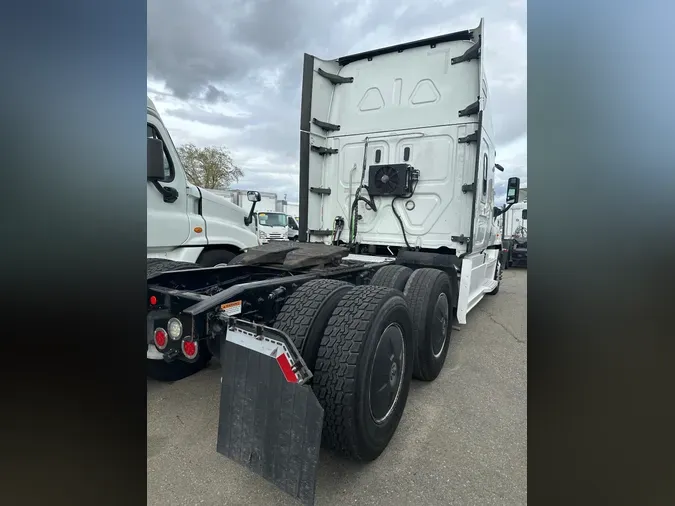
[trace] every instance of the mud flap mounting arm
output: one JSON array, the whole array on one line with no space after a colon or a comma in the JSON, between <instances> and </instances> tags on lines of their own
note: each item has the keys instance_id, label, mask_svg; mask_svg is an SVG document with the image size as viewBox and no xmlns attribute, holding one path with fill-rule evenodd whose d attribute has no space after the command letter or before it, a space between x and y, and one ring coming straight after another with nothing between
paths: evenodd
<instances>
[{"instance_id":1,"label":"mud flap mounting arm","mask_svg":"<svg viewBox=\"0 0 675 506\"><path fill-rule=\"evenodd\" d=\"M220 318L227 326L226 341L242 346L256 352L267 355L276 360L288 382L302 384L306 383L313 376L291 339L282 332L273 328L238 319L223 314Z\"/></svg>"}]
</instances>

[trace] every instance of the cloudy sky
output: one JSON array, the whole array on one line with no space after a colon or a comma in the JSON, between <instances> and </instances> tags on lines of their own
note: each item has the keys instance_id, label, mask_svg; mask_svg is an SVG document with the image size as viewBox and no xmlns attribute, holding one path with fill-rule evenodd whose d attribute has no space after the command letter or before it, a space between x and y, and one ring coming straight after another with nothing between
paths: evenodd
<instances>
[{"instance_id":1,"label":"cloudy sky","mask_svg":"<svg viewBox=\"0 0 675 506\"><path fill-rule=\"evenodd\" d=\"M498 162L508 170L504 174L497 172L496 193L503 198L506 178L514 175L521 177L521 187L527 184L526 75L526 0L419 0L415 3L401 0L148 0L148 93L158 107L176 145L191 142L199 146L223 145L230 149L237 164L244 170L245 176L234 187L276 192L280 199L286 192L290 201L297 201L300 100L302 61L305 52L327 59L417 39L477 27L482 16L486 22L484 54L493 107Z\"/></svg>"}]
</instances>

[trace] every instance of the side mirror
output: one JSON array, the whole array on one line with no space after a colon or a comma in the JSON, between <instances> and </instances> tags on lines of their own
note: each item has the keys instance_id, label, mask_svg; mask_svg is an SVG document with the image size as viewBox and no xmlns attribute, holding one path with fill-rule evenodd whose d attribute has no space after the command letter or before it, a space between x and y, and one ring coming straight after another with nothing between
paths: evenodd
<instances>
[{"instance_id":1,"label":"side mirror","mask_svg":"<svg viewBox=\"0 0 675 506\"><path fill-rule=\"evenodd\" d=\"M517 177L510 177L507 184L506 200L506 204L509 205L517 203L519 198L520 183L520 179Z\"/></svg>"},{"instance_id":2,"label":"side mirror","mask_svg":"<svg viewBox=\"0 0 675 506\"><path fill-rule=\"evenodd\" d=\"M247 191L247 197L248 201L252 202L251 209L250 207L249 215L244 218L244 222L247 227L253 222L256 204L258 202L261 200L261 194L257 191ZM258 224L256 218L256 227Z\"/></svg>"},{"instance_id":3,"label":"side mirror","mask_svg":"<svg viewBox=\"0 0 675 506\"><path fill-rule=\"evenodd\" d=\"M163 142L159 139L153 138L147 138L147 180L154 181L165 179Z\"/></svg>"}]
</instances>

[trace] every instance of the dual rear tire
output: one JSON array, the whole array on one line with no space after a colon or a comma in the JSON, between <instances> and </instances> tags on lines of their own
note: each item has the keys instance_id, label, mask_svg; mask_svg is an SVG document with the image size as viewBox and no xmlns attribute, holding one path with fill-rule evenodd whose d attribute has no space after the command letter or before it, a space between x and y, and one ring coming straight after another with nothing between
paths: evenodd
<instances>
[{"instance_id":1,"label":"dual rear tire","mask_svg":"<svg viewBox=\"0 0 675 506\"><path fill-rule=\"evenodd\" d=\"M404 266L386 266L379 269L368 286L357 286L335 280L314 280L303 285L288 298L278 316L274 326L289 336L314 375L310 384L324 411L323 445L357 461L373 461L385 450L398 425L405 407L412 377L431 382L442 370L447 354L451 328L452 303L450 282L446 273L436 269L419 269L414 271Z\"/></svg>"},{"instance_id":2,"label":"dual rear tire","mask_svg":"<svg viewBox=\"0 0 675 506\"><path fill-rule=\"evenodd\" d=\"M314 374L311 384L315 395L324 409L323 445L357 461L371 461L377 458L387 446L397 427L405 407L410 386L414 354L411 314L403 294L397 290L372 285L356 286L338 281L316 280L303 285L285 303L274 326L285 332L293 341Z\"/></svg>"},{"instance_id":3,"label":"dual rear tire","mask_svg":"<svg viewBox=\"0 0 675 506\"><path fill-rule=\"evenodd\" d=\"M408 301L413 321L413 331L415 343L415 361L413 378L424 381L433 381L440 374L446 359L452 331L452 295L450 279L446 273L438 269L428 268L421 268L414 271L407 267L399 265L389 265L379 269L372 278L371 284L393 288L404 293Z\"/></svg>"}]
</instances>

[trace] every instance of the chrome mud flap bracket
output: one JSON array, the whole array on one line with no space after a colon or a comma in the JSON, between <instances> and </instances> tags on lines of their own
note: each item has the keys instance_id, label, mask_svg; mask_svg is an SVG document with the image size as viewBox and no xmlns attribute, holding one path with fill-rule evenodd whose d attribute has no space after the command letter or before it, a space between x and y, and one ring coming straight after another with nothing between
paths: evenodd
<instances>
[{"instance_id":1,"label":"chrome mud flap bracket","mask_svg":"<svg viewBox=\"0 0 675 506\"><path fill-rule=\"evenodd\" d=\"M221 348L222 380L217 448L218 452L256 473L308 506L314 503L324 411L307 382L312 376L297 350L285 334L275 329L230 317L227 321L227 332L221 336Z\"/></svg>"}]
</instances>

